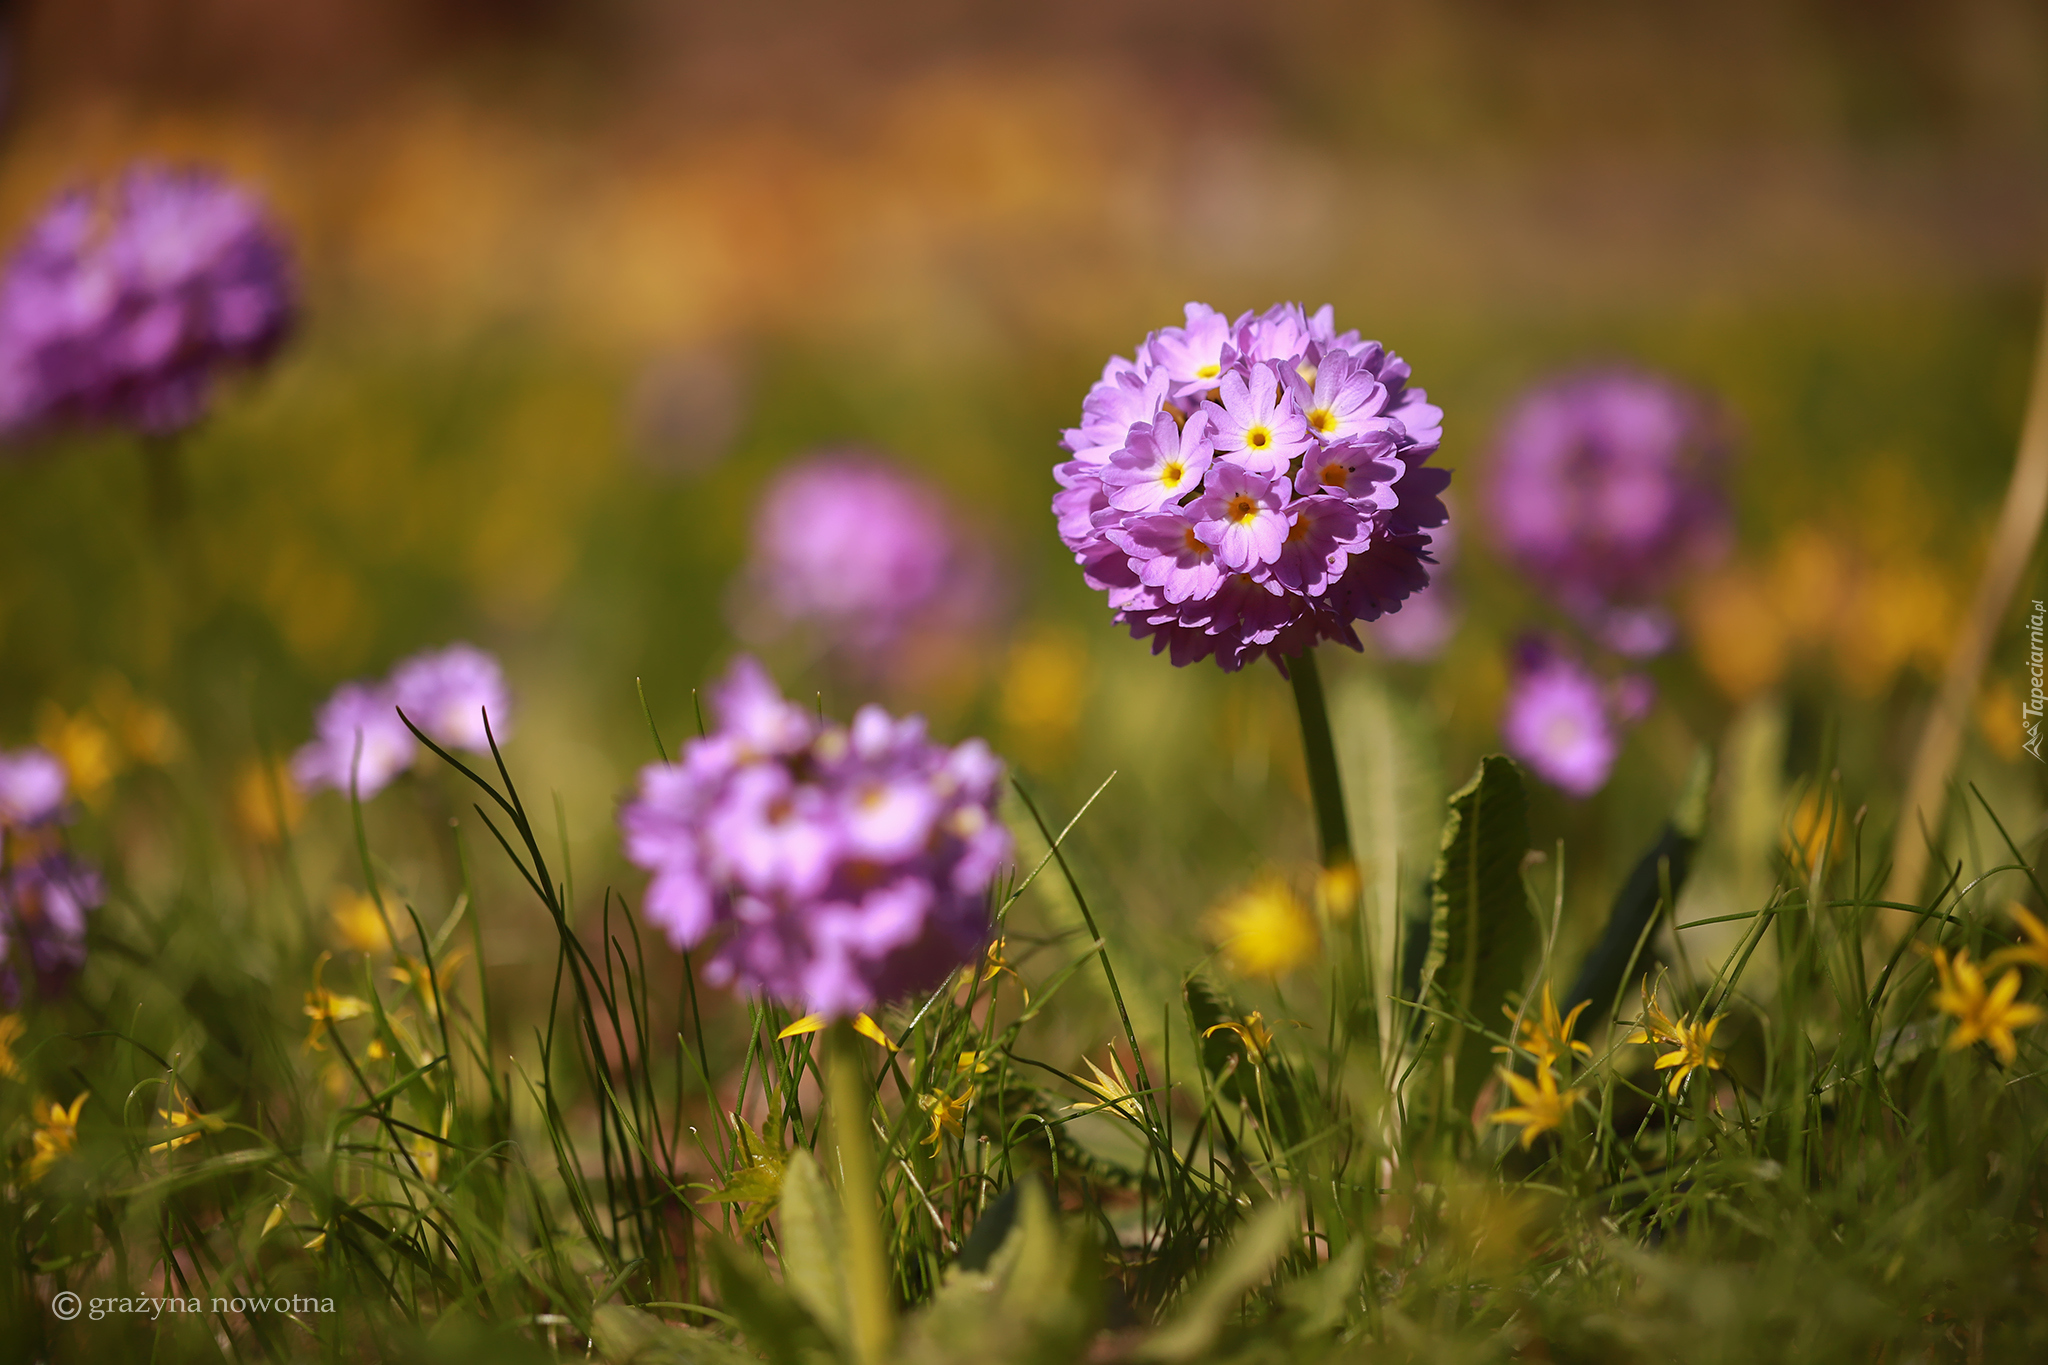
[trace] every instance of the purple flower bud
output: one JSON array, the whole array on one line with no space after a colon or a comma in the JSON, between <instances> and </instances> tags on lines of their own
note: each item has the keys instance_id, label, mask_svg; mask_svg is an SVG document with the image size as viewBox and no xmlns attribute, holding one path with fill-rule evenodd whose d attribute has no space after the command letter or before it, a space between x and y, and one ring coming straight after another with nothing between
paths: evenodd
<instances>
[{"instance_id":1,"label":"purple flower bud","mask_svg":"<svg viewBox=\"0 0 2048 1365\"><path fill-rule=\"evenodd\" d=\"M43 824L56 818L61 812L68 793L68 776L62 762L40 747L30 747L0 755L0 828L22 828Z\"/></svg>"},{"instance_id":2,"label":"purple flower bud","mask_svg":"<svg viewBox=\"0 0 2048 1365\"><path fill-rule=\"evenodd\" d=\"M1063 434L1073 458L1057 466L1053 507L1061 538L1122 625L1182 666L1209 657L1231 671L1260 656L1280 662L1327 638L1360 647L1354 624L1388 615L1429 582L1426 530L1447 521L1440 495L1450 475L1427 464L1441 440L1442 412L1408 384L1409 367L1378 344L1335 330L1332 312L1284 304L1230 321L1203 304L1189 303L1184 325L1156 331L1128 359L1113 356L1084 401L1080 426Z\"/></svg>"},{"instance_id":3,"label":"purple flower bud","mask_svg":"<svg viewBox=\"0 0 2048 1365\"><path fill-rule=\"evenodd\" d=\"M465 643L456 643L439 650L421 652L399 663L391 674L390 689L394 705L435 742L443 746L487 753L492 736L502 743L510 731L510 699L500 664L492 655Z\"/></svg>"},{"instance_id":4,"label":"purple flower bud","mask_svg":"<svg viewBox=\"0 0 2048 1365\"><path fill-rule=\"evenodd\" d=\"M1727 448L1714 413L1703 399L1668 380L1626 369L1574 375L1533 389L1512 409L1501 427L1488 493L1490 515L1503 553L1576 616L1608 647L1639 658L1668 648L1676 631L1656 601L1683 572L1722 550L1729 536L1729 511L1720 485Z\"/></svg>"},{"instance_id":5,"label":"purple flower bud","mask_svg":"<svg viewBox=\"0 0 2048 1365\"><path fill-rule=\"evenodd\" d=\"M150 434L173 433L202 417L217 373L268 360L289 332L296 307L287 250L256 197L212 173L144 165L129 170L112 193L76 191L59 198L27 233L0 281L0 428L13 434L64 424L119 424Z\"/></svg>"},{"instance_id":6,"label":"purple flower bud","mask_svg":"<svg viewBox=\"0 0 2048 1365\"><path fill-rule=\"evenodd\" d=\"M0 1001L11 1007L20 999L20 972L32 974L38 996L48 998L62 994L85 961L86 916L105 899L99 873L60 849L10 865L0 880Z\"/></svg>"},{"instance_id":7,"label":"purple flower bud","mask_svg":"<svg viewBox=\"0 0 2048 1365\"><path fill-rule=\"evenodd\" d=\"M920 629L973 625L991 613L994 594L987 558L969 551L959 534L957 517L934 489L874 458L856 454L825 454L802 461L785 470L767 491L755 525L750 563L743 571L730 607L736 626L748 638L763 638L791 625L808 630L827 647L858 666L883 666L902 639Z\"/></svg>"},{"instance_id":8,"label":"purple flower bud","mask_svg":"<svg viewBox=\"0 0 2048 1365\"><path fill-rule=\"evenodd\" d=\"M931 988L978 953L990 930L990 887L1011 852L1010 837L995 817L1003 768L979 740L948 748L928 739L921 718L893 718L876 706L863 707L849 727L830 725L784 699L755 662L741 658L711 694L715 733L687 744L677 762L643 768L638 793L621 807L620 822L628 859L652 873L644 911L680 947L714 944L704 969L707 980L766 992L810 1011L847 1016L912 990Z\"/></svg>"},{"instance_id":9,"label":"purple flower bud","mask_svg":"<svg viewBox=\"0 0 2048 1365\"><path fill-rule=\"evenodd\" d=\"M1646 679L1634 676L1610 690L1575 658L1533 637L1520 643L1508 704L1501 725L1506 750L1541 778L1576 798L1590 796L1604 785L1620 748L1619 721L1637 719L1651 701Z\"/></svg>"},{"instance_id":10,"label":"purple flower bud","mask_svg":"<svg viewBox=\"0 0 2048 1365\"><path fill-rule=\"evenodd\" d=\"M348 794L352 784L358 798L367 801L414 761L419 745L399 717L393 692L388 685L354 682L341 685L315 715L315 738L297 751L291 762L292 779L303 789L331 788Z\"/></svg>"}]
</instances>

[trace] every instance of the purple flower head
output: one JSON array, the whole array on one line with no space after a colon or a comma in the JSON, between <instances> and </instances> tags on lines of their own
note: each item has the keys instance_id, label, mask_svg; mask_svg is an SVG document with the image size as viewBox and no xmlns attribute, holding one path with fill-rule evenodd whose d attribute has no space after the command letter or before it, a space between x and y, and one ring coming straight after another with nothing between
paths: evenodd
<instances>
[{"instance_id":1,"label":"purple flower head","mask_svg":"<svg viewBox=\"0 0 2048 1365\"><path fill-rule=\"evenodd\" d=\"M801 625L815 631L824 643L857 662L882 663L906 635L919 628L970 624L989 614L993 592L988 563L963 545L955 516L934 489L876 459L856 454L828 454L807 459L786 469L768 490L755 524L751 559L731 606L736 623L744 635L760 637L771 627ZM1093 480L1083 502L1100 492L1100 480Z\"/></svg>"},{"instance_id":2,"label":"purple flower head","mask_svg":"<svg viewBox=\"0 0 2048 1365\"><path fill-rule=\"evenodd\" d=\"M1539 386L1520 400L1502 423L1488 494L1488 509L1503 552L1590 628L1609 648L1640 657L1668 648L1675 630L1656 600L1681 574L1724 548L1729 534L1729 510L1720 484L1727 450L1715 413L1701 397L1670 381L1650 374L1620 369L1584 373Z\"/></svg>"},{"instance_id":3,"label":"purple flower head","mask_svg":"<svg viewBox=\"0 0 2048 1365\"><path fill-rule=\"evenodd\" d=\"M990 932L990 889L1012 846L996 815L1003 767L978 739L950 748L931 741L920 718L895 719L876 706L863 707L850 726L829 725L782 697L757 663L741 658L711 695L715 732L687 744L675 764L649 765L619 817L628 859L652 874L644 909L679 948L713 943L704 968L708 981L759 990L811 1011L844 1016L917 989L930 989L977 954Z\"/></svg>"},{"instance_id":4,"label":"purple flower head","mask_svg":"<svg viewBox=\"0 0 2048 1365\"><path fill-rule=\"evenodd\" d=\"M1260 656L1282 661L1328 638L1359 647L1355 624L1393 612L1430 581L1427 531L1446 523L1441 495L1450 475L1428 463L1441 439L1442 412L1408 384L1409 367L1377 343L1335 330L1332 311L1285 304L1229 321L1204 304L1189 303L1184 326L1162 328L1135 350L1135 359L1113 358L1083 403L1081 425L1063 434L1072 458L1056 466L1053 506L1060 537L1119 621L1179 666L1210 658L1231 671Z\"/></svg>"},{"instance_id":5,"label":"purple flower head","mask_svg":"<svg viewBox=\"0 0 2048 1365\"><path fill-rule=\"evenodd\" d=\"M398 715L395 695L388 684L353 682L341 685L315 715L315 737L295 753L291 765L293 780L306 791L326 787L348 794L352 780L357 797L367 801L414 761L419 746Z\"/></svg>"},{"instance_id":6,"label":"purple flower head","mask_svg":"<svg viewBox=\"0 0 2048 1365\"><path fill-rule=\"evenodd\" d=\"M0 829L33 827L57 819L63 811L68 791L68 775L61 761L40 746L0 754Z\"/></svg>"},{"instance_id":7,"label":"purple flower head","mask_svg":"<svg viewBox=\"0 0 2048 1365\"><path fill-rule=\"evenodd\" d=\"M290 331L296 307L288 252L260 202L249 192L210 172L143 165L131 169L111 192L74 191L59 198L28 231L0 279L0 428L16 433L58 425L113 423L154 435L183 429L202 417L217 374L268 360Z\"/></svg>"},{"instance_id":8,"label":"purple flower head","mask_svg":"<svg viewBox=\"0 0 2048 1365\"><path fill-rule=\"evenodd\" d=\"M103 902L103 888L99 873L60 849L51 849L33 858L12 862L0 877L0 1002L12 1008L21 998L21 972L32 976L38 996L48 998L62 993L85 961L86 916Z\"/></svg>"},{"instance_id":9,"label":"purple flower head","mask_svg":"<svg viewBox=\"0 0 2048 1365\"><path fill-rule=\"evenodd\" d=\"M1620 725L1640 719L1655 697L1646 678L1634 674L1609 687L1572 656L1540 640L1530 639L1520 645L1509 699L1502 721L1502 736L1508 752L1544 780L1575 797L1587 797L1603 787L1620 749Z\"/></svg>"},{"instance_id":10,"label":"purple flower head","mask_svg":"<svg viewBox=\"0 0 2048 1365\"><path fill-rule=\"evenodd\" d=\"M510 730L510 699L500 664L492 655L467 644L459 643L413 655L395 667L388 686L394 706L442 747L488 752L491 736L502 742ZM488 712L488 731L483 717Z\"/></svg>"}]
</instances>

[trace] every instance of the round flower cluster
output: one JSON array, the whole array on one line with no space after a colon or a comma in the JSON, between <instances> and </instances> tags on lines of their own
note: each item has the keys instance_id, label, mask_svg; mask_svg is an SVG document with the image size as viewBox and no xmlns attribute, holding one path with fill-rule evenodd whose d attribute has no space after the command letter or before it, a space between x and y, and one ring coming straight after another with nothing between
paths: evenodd
<instances>
[{"instance_id":1,"label":"round flower cluster","mask_svg":"<svg viewBox=\"0 0 2048 1365\"><path fill-rule=\"evenodd\" d=\"M423 752L399 712L443 748L487 752L491 736L503 742L510 729L510 698L499 663L492 655L465 643L413 655L396 666L388 681L344 683L316 713L314 738L295 753L290 767L295 784L308 791L327 786L346 793L353 784L360 799L373 797Z\"/></svg>"},{"instance_id":2,"label":"round flower cluster","mask_svg":"<svg viewBox=\"0 0 2048 1365\"><path fill-rule=\"evenodd\" d=\"M1310 315L1293 303L1230 320L1201 303L1187 304L1185 325L1153 332L1130 358L1113 357L1083 403L1081 426L1063 433L1071 458L1053 471L1063 490L1052 500L1060 531L1090 586L1106 593L1117 620L1182 666L1209 657L1233 671L1263 654L1280 663L1325 638L1361 647L1352 623L1389 613L1429 582L1426 530L1446 522L1440 495L1450 475L1426 464L1440 443L1442 411L1408 383L1409 366L1378 343L1336 331L1329 305Z\"/></svg>"},{"instance_id":3,"label":"round flower cluster","mask_svg":"<svg viewBox=\"0 0 2048 1365\"><path fill-rule=\"evenodd\" d=\"M24 976L33 980L39 998L59 995L84 963L86 915L103 903L103 889L99 873L73 856L63 845L62 827L71 817L66 770L58 759L38 747L0 754L0 1002L11 1008L19 1002Z\"/></svg>"},{"instance_id":4,"label":"round flower cluster","mask_svg":"<svg viewBox=\"0 0 2048 1365\"><path fill-rule=\"evenodd\" d=\"M1605 684L1578 659L1553 642L1528 637L1519 643L1510 693L1501 726L1505 749L1541 778L1574 797L1588 797L1603 787L1620 752L1622 726L1642 719L1654 702L1654 687L1646 676L1632 673Z\"/></svg>"},{"instance_id":5,"label":"round flower cluster","mask_svg":"<svg viewBox=\"0 0 2048 1365\"><path fill-rule=\"evenodd\" d=\"M1613 650L1640 658L1669 648L1675 633L1671 618L1656 601L1684 571L1726 546L1730 511L1720 485L1727 449L1716 414L1702 397L1667 379L1624 368L1578 374L1537 387L1516 403L1501 427L1488 493L1491 517L1502 552Z\"/></svg>"},{"instance_id":6,"label":"round flower cluster","mask_svg":"<svg viewBox=\"0 0 2048 1365\"><path fill-rule=\"evenodd\" d=\"M1012 850L1008 833L996 817L1003 767L979 739L948 748L927 738L921 717L896 719L872 704L841 728L784 699L758 663L741 658L710 695L716 731L687 745L676 763L649 765L620 817L628 858L652 873L645 913L682 949L718 936L704 975L715 984L739 984L822 1014L846 1016L939 981L976 957L991 930L991 884Z\"/></svg>"},{"instance_id":7,"label":"round flower cluster","mask_svg":"<svg viewBox=\"0 0 2048 1365\"><path fill-rule=\"evenodd\" d=\"M733 607L734 623L749 634L766 627L799 626L814 630L827 648L855 663L878 664L916 628L968 625L987 616L993 595L987 561L969 554L954 531L958 521L934 489L876 458L844 452L813 456L784 469L766 492L754 527L751 561L740 577Z\"/></svg>"},{"instance_id":8,"label":"round flower cluster","mask_svg":"<svg viewBox=\"0 0 2048 1365\"><path fill-rule=\"evenodd\" d=\"M139 166L126 173L112 194L77 191L61 196L30 229L0 279L0 430L19 432L69 423L118 423L154 435L183 429L202 417L216 372L268 359L290 330L296 306L287 249L254 196L209 172Z\"/></svg>"}]
</instances>

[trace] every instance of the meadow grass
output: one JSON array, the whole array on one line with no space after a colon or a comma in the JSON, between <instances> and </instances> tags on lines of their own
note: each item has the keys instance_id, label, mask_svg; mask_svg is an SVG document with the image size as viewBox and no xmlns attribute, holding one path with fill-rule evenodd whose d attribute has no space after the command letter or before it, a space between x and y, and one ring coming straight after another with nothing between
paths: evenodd
<instances>
[{"instance_id":1,"label":"meadow grass","mask_svg":"<svg viewBox=\"0 0 2048 1365\"><path fill-rule=\"evenodd\" d=\"M92 997L29 1008L0 1097L13 1153L52 1152L13 1164L4 1197L6 1353L25 1359L1059 1360L2026 1360L2042 1349L2044 1052L2022 1015L2002 1057L1996 983L2018 972L2020 1010L2039 997L2048 954L2026 948L2007 906L2044 903L2032 852L1970 791L1997 846L1951 853L1925 905L1882 905L1886 865L1838 790L1821 825L1791 831L1770 894L1733 917L1733 948L1695 961L1669 923L1709 814L1705 761L1619 892L1583 963L1556 953L1566 880L1531 854L1523 778L1494 757L1452 798L1428 895L1384 907L1336 868L1318 883L1314 960L1281 981L1232 978L1219 960L1196 965L1158 1017L1134 1017L1116 972L1137 957L1070 854L1089 811L1056 812L1020 781L1010 812L1023 855L994 898L998 944L940 991L880 1013L867 1031L810 1027L767 999L718 1007L612 890L581 920L568 857L502 761L471 769L448 757L473 805L445 834L460 889L446 906L399 900L352 806L360 868L381 929L357 952L317 955L287 915L227 914L203 882L156 906L129 901L108 912ZM508 1019L477 965L505 897L479 898L475 865L488 856L512 868L554 940L543 1015ZM1112 1002L1114 1040L1082 1057L1056 1025L1079 991ZM83 1094L74 1145L64 1146L47 1106ZM1068 924L1031 911L1034 890L1054 890L1077 914ZM1997 960L1973 1010L1963 966ZM88 1311L64 1322L48 1306L67 1291ZM1969 1018L1992 1024L1986 1040L1953 1047Z\"/></svg>"}]
</instances>

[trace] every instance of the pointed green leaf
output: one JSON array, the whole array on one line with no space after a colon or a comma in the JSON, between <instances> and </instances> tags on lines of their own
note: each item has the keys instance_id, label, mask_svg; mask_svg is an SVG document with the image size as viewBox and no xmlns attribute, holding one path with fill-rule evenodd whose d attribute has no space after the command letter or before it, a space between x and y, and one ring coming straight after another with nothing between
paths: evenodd
<instances>
[{"instance_id":1,"label":"pointed green leaf","mask_svg":"<svg viewBox=\"0 0 2048 1365\"><path fill-rule=\"evenodd\" d=\"M840 1234L836 1195L826 1184L816 1163L809 1153L799 1148L790 1155L785 1166L778 1224L778 1245L786 1289L839 1341L849 1341L845 1275L846 1249Z\"/></svg>"},{"instance_id":2,"label":"pointed green leaf","mask_svg":"<svg viewBox=\"0 0 2048 1365\"><path fill-rule=\"evenodd\" d=\"M1146 1360L1181 1361L1193 1360L1208 1350L1246 1293L1265 1283L1279 1259L1296 1240L1299 1211L1291 1202L1271 1202L1258 1210L1184 1299L1171 1321L1141 1345L1136 1354Z\"/></svg>"},{"instance_id":3,"label":"pointed green leaf","mask_svg":"<svg viewBox=\"0 0 2048 1365\"><path fill-rule=\"evenodd\" d=\"M1526 794L1519 769L1503 755L1483 757L1473 779L1451 796L1433 883L1430 947L1423 966L1422 997L1456 1013L1491 1023L1509 994L1522 986L1526 967L1538 940L1536 923L1529 910L1520 871L1529 844ZM1453 1025L1443 1052L1450 1073L1446 1092L1455 1113L1468 1112L1489 1072L1489 1044L1483 1033Z\"/></svg>"}]
</instances>

